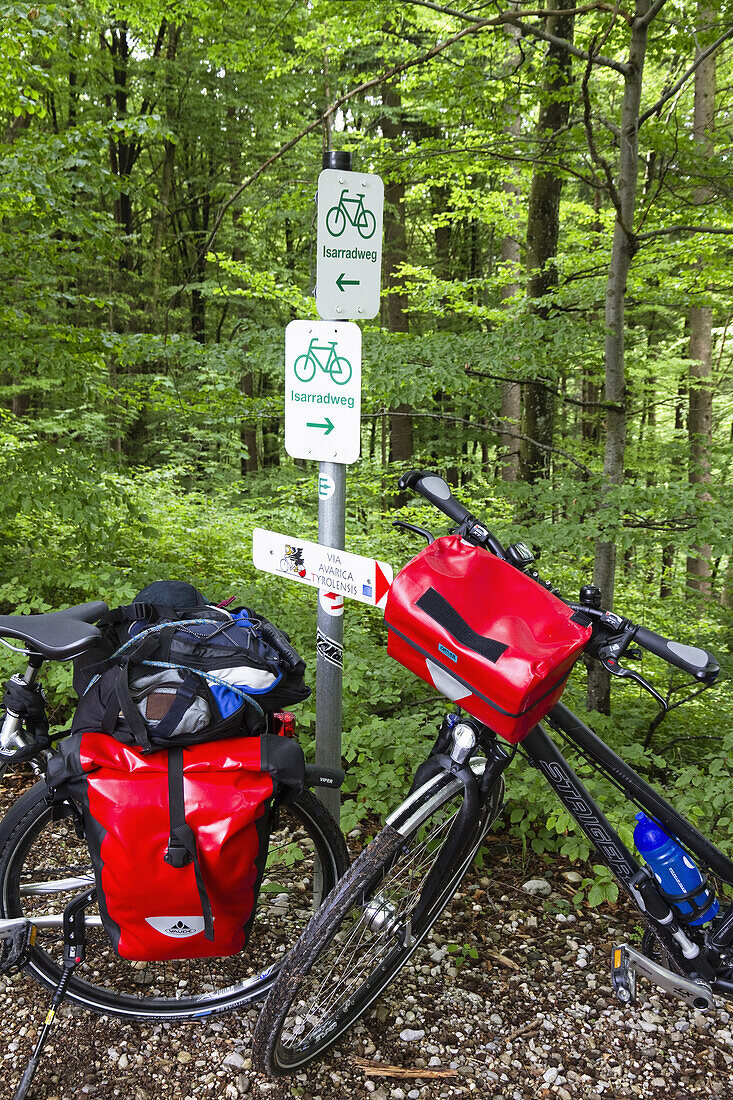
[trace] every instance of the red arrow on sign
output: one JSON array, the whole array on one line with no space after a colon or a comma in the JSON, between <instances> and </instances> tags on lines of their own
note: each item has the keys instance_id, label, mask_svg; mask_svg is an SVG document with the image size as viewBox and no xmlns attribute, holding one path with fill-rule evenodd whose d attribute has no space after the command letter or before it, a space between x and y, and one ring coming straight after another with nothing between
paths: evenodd
<instances>
[{"instance_id":1,"label":"red arrow on sign","mask_svg":"<svg viewBox=\"0 0 733 1100\"><path fill-rule=\"evenodd\" d=\"M375 561L375 605L378 607L383 606L390 588L390 583L382 570L378 561Z\"/></svg>"},{"instance_id":2,"label":"red arrow on sign","mask_svg":"<svg viewBox=\"0 0 733 1100\"><path fill-rule=\"evenodd\" d=\"M344 601L343 596L335 592L322 592L321 597L324 607L328 610L330 615L339 615L343 613L344 605Z\"/></svg>"}]
</instances>

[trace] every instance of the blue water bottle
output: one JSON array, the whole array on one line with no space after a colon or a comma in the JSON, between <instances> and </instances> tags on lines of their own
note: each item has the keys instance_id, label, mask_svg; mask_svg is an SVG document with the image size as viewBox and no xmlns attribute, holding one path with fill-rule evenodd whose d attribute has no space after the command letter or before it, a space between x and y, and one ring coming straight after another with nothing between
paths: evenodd
<instances>
[{"instance_id":1,"label":"blue water bottle","mask_svg":"<svg viewBox=\"0 0 733 1100\"><path fill-rule=\"evenodd\" d=\"M662 828L640 811L636 816L637 824L634 831L634 844L650 867L663 890L672 900L687 894L703 885L703 877L699 869L677 842L666 833ZM682 914L686 915L705 905L704 912L689 924L696 926L702 925L713 919L718 912L719 902L710 888L704 888L693 898L695 909L686 901L675 901L675 905Z\"/></svg>"}]
</instances>

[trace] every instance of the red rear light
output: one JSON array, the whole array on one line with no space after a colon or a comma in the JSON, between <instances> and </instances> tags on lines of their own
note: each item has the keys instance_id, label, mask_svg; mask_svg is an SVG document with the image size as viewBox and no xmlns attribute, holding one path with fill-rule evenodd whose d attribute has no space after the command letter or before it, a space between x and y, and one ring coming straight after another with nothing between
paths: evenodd
<instances>
[{"instance_id":1,"label":"red rear light","mask_svg":"<svg viewBox=\"0 0 733 1100\"><path fill-rule=\"evenodd\" d=\"M295 734L295 715L291 712L281 711L273 713L273 730L276 735L292 738Z\"/></svg>"}]
</instances>

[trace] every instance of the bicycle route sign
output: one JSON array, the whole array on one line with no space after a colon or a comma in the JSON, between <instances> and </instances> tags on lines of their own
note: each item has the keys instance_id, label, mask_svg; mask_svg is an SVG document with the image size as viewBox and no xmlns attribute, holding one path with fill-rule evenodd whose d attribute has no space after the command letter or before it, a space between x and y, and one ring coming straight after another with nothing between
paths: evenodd
<instances>
[{"instance_id":1,"label":"bicycle route sign","mask_svg":"<svg viewBox=\"0 0 733 1100\"><path fill-rule=\"evenodd\" d=\"M359 459L360 449L361 394L361 329L352 322L335 322L296 320L287 325L285 339L285 447L288 454L296 458L350 464Z\"/></svg>"},{"instance_id":2,"label":"bicycle route sign","mask_svg":"<svg viewBox=\"0 0 733 1100\"><path fill-rule=\"evenodd\" d=\"M380 304L384 184L380 177L373 174L326 169L320 173L318 184L317 217L316 306L320 317L330 319L368 319L378 315Z\"/></svg>"},{"instance_id":3,"label":"bicycle route sign","mask_svg":"<svg viewBox=\"0 0 733 1100\"><path fill-rule=\"evenodd\" d=\"M346 597L379 608L384 608L393 578L393 569L389 564L373 559L305 540L293 535L285 535L256 527L253 532L253 563L257 569L317 588L337 606L339 597Z\"/></svg>"}]
</instances>

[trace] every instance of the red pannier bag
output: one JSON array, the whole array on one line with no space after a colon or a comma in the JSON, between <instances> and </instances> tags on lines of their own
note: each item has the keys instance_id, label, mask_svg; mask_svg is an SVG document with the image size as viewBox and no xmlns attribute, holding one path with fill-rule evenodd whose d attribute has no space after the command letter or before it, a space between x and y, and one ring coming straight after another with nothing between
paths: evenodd
<instances>
[{"instance_id":1,"label":"red pannier bag","mask_svg":"<svg viewBox=\"0 0 733 1100\"><path fill-rule=\"evenodd\" d=\"M145 754L99 731L72 734L58 745L59 754L50 760L46 780L56 800L72 802L81 816L94 870L101 921L116 951L123 959L148 961L233 955L242 949L248 938L267 855L271 799L284 787L303 788L304 756L297 742L276 736L233 738Z\"/></svg>"},{"instance_id":2,"label":"red pannier bag","mask_svg":"<svg viewBox=\"0 0 733 1100\"><path fill-rule=\"evenodd\" d=\"M436 539L405 566L393 580L384 614L388 629L388 653L512 744L521 741L561 697L570 670L591 635L589 621L520 570L454 534Z\"/></svg>"}]
</instances>

